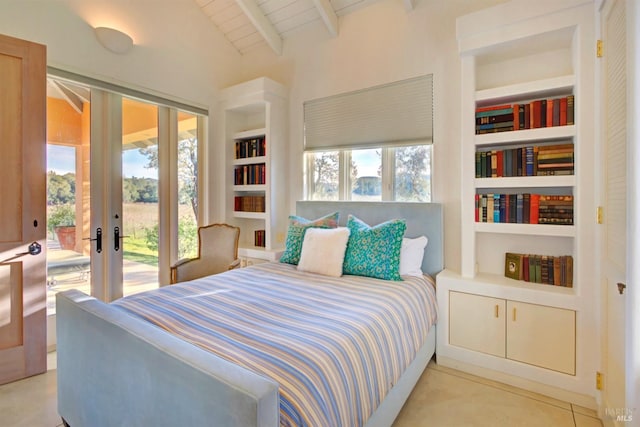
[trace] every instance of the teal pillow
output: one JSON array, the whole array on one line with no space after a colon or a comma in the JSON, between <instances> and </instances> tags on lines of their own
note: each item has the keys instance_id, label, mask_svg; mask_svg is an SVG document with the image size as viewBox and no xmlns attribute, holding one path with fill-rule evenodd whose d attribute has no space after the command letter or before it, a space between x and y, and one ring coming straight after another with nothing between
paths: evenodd
<instances>
[{"instance_id":1,"label":"teal pillow","mask_svg":"<svg viewBox=\"0 0 640 427\"><path fill-rule=\"evenodd\" d=\"M388 280L402 281L399 272L400 256L403 238L406 228L406 223L404 219L396 219L385 222L372 227L350 214L347 223L350 233L343 266L343 273L347 274L372 277Z\"/></svg>"},{"instance_id":2,"label":"teal pillow","mask_svg":"<svg viewBox=\"0 0 640 427\"><path fill-rule=\"evenodd\" d=\"M310 220L297 216L289 216L289 225L285 245L285 250L279 262L298 265L305 233L308 228L336 228L338 225L339 212L335 212L315 220Z\"/></svg>"}]
</instances>

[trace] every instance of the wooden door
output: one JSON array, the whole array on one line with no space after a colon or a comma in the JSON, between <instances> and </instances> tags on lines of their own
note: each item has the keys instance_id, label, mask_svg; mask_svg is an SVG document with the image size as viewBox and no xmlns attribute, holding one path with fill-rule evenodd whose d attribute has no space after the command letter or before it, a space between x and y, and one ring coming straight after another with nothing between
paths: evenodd
<instances>
[{"instance_id":1,"label":"wooden door","mask_svg":"<svg viewBox=\"0 0 640 427\"><path fill-rule=\"evenodd\" d=\"M0 210L0 384L46 371L46 191L46 46L0 35L0 180L2 184ZM38 254L38 244L42 250Z\"/></svg>"},{"instance_id":2,"label":"wooden door","mask_svg":"<svg viewBox=\"0 0 640 427\"><path fill-rule=\"evenodd\" d=\"M505 300L457 292L450 292L449 301L450 305L449 314L449 344L501 357L505 357Z\"/></svg>"},{"instance_id":3,"label":"wooden door","mask_svg":"<svg viewBox=\"0 0 640 427\"><path fill-rule=\"evenodd\" d=\"M575 311L519 302L507 301L507 329L506 350L507 358L549 369L573 375L575 374L576 358L576 330Z\"/></svg>"}]
</instances>

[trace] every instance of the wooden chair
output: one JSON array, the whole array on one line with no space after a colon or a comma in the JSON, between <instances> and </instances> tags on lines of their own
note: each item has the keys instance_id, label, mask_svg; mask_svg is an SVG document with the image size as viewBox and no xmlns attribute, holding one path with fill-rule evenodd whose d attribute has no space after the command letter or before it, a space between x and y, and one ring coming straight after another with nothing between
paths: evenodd
<instances>
[{"instance_id":1,"label":"wooden chair","mask_svg":"<svg viewBox=\"0 0 640 427\"><path fill-rule=\"evenodd\" d=\"M238 258L238 245L240 228L226 224L212 224L198 228L198 257L181 259L171 266L171 284L192 280L204 276L216 274L236 268L241 264Z\"/></svg>"}]
</instances>

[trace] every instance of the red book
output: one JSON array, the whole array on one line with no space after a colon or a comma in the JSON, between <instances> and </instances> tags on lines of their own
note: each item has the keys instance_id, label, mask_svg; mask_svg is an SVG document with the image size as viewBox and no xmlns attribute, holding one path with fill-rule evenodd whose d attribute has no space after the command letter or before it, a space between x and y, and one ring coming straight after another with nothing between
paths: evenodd
<instances>
[{"instance_id":1,"label":"red book","mask_svg":"<svg viewBox=\"0 0 640 427\"><path fill-rule=\"evenodd\" d=\"M541 100L538 100L531 102L531 128L540 128L541 126L542 105L542 101Z\"/></svg>"},{"instance_id":2,"label":"red book","mask_svg":"<svg viewBox=\"0 0 640 427\"><path fill-rule=\"evenodd\" d=\"M552 127L553 125L553 99L548 99L546 105L546 126L548 127Z\"/></svg>"},{"instance_id":3,"label":"red book","mask_svg":"<svg viewBox=\"0 0 640 427\"><path fill-rule=\"evenodd\" d=\"M530 273L529 270L529 255L523 255L523 261L522 265L523 269L523 280L529 282Z\"/></svg>"},{"instance_id":4,"label":"red book","mask_svg":"<svg viewBox=\"0 0 640 427\"><path fill-rule=\"evenodd\" d=\"M520 128L520 119L519 108L519 104L513 104L513 116L514 130L519 130Z\"/></svg>"},{"instance_id":5,"label":"red book","mask_svg":"<svg viewBox=\"0 0 640 427\"><path fill-rule=\"evenodd\" d=\"M567 125L567 98L565 97L560 99L560 123L558 124L562 125L560 126Z\"/></svg>"},{"instance_id":6,"label":"red book","mask_svg":"<svg viewBox=\"0 0 640 427\"><path fill-rule=\"evenodd\" d=\"M538 194L531 194L530 197L530 206L529 223L532 224L538 224L539 214L540 195Z\"/></svg>"},{"instance_id":7,"label":"red book","mask_svg":"<svg viewBox=\"0 0 640 427\"><path fill-rule=\"evenodd\" d=\"M497 154L497 177L504 177L504 154L503 150L499 150L496 154ZM514 129L518 129L516 128L514 127Z\"/></svg>"},{"instance_id":8,"label":"red book","mask_svg":"<svg viewBox=\"0 0 640 427\"><path fill-rule=\"evenodd\" d=\"M524 125L524 129L531 129L531 104L525 104L524 107L524 121L525 121Z\"/></svg>"}]
</instances>

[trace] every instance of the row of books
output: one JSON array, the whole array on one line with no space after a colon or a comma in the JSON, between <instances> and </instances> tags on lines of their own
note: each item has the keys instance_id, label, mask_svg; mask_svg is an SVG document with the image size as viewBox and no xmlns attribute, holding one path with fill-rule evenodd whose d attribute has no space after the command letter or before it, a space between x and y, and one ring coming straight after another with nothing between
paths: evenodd
<instances>
[{"instance_id":1,"label":"row of books","mask_svg":"<svg viewBox=\"0 0 640 427\"><path fill-rule=\"evenodd\" d=\"M574 147L572 143L551 145L531 146L499 150L475 151L475 178L498 177L531 176L558 175L574 175Z\"/></svg>"},{"instance_id":2,"label":"row of books","mask_svg":"<svg viewBox=\"0 0 640 427\"><path fill-rule=\"evenodd\" d=\"M561 256L553 256L524 254L512 253L508 252L505 256L505 276L512 279L557 286L573 287L573 259L571 255Z\"/></svg>"},{"instance_id":3,"label":"row of books","mask_svg":"<svg viewBox=\"0 0 640 427\"><path fill-rule=\"evenodd\" d=\"M234 201L234 210L240 212L265 212L265 195L256 195L254 196L235 196Z\"/></svg>"},{"instance_id":4,"label":"row of books","mask_svg":"<svg viewBox=\"0 0 640 427\"><path fill-rule=\"evenodd\" d=\"M266 247L266 237L265 230L255 230L254 233L254 245L257 247Z\"/></svg>"},{"instance_id":5,"label":"row of books","mask_svg":"<svg viewBox=\"0 0 640 427\"><path fill-rule=\"evenodd\" d=\"M266 168L264 163L260 163L258 164L252 164L248 165L236 166L234 172L234 185L251 185L266 184Z\"/></svg>"},{"instance_id":6,"label":"row of books","mask_svg":"<svg viewBox=\"0 0 640 427\"><path fill-rule=\"evenodd\" d=\"M238 159L255 157L264 156L266 155L266 140L264 136L259 138L254 138L248 139L236 140L235 145L235 158Z\"/></svg>"},{"instance_id":7,"label":"row of books","mask_svg":"<svg viewBox=\"0 0 640 427\"><path fill-rule=\"evenodd\" d=\"M574 95L569 96L551 99L539 99L526 103L506 104L476 108L476 134L481 134L497 132L570 125L574 125Z\"/></svg>"},{"instance_id":8,"label":"row of books","mask_svg":"<svg viewBox=\"0 0 640 427\"><path fill-rule=\"evenodd\" d=\"M573 225L573 195L545 195L525 193L515 194L493 194L475 194L475 222L500 223L539 224Z\"/></svg>"}]
</instances>

